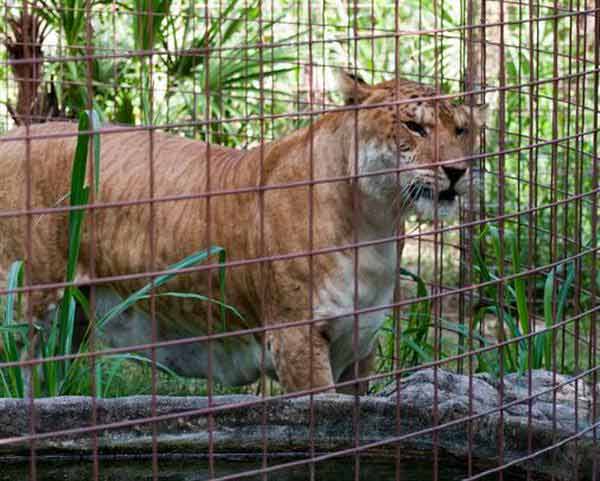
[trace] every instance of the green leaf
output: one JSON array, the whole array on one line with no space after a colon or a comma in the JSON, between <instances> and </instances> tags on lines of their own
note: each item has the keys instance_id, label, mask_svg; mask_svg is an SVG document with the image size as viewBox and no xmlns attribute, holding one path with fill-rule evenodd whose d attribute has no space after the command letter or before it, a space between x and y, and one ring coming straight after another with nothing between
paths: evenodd
<instances>
[{"instance_id":1,"label":"green leaf","mask_svg":"<svg viewBox=\"0 0 600 481\"><path fill-rule=\"evenodd\" d=\"M553 303L553 295L555 274L555 270L553 268L546 278L544 290L544 310L545 328L551 328L554 324L553 311L552 307ZM543 333L544 345L544 357L546 369L551 369L551 355L552 351L551 338L551 332Z\"/></svg>"},{"instance_id":2,"label":"green leaf","mask_svg":"<svg viewBox=\"0 0 600 481\"><path fill-rule=\"evenodd\" d=\"M135 12L133 20L133 37L136 50L151 50L164 37L163 24L169 13L171 4L170 0L134 0Z\"/></svg>"},{"instance_id":3,"label":"green leaf","mask_svg":"<svg viewBox=\"0 0 600 481\"><path fill-rule=\"evenodd\" d=\"M567 266L567 272L565 280L561 285L558 291L558 298L556 302L556 319L553 315L554 293L554 289L556 273L563 265L552 269L547 275L544 286L544 313L545 327L549 329L563 321L565 309L568 302L568 295L575 279L575 266L573 262L569 262ZM546 369L552 369L552 332L548 332L544 334L544 362Z\"/></svg>"},{"instance_id":4,"label":"green leaf","mask_svg":"<svg viewBox=\"0 0 600 481\"><path fill-rule=\"evenodd\" d=\"M10 266L7 278L7 290L13 290L23 286L23 275L24 265L23 261L16 261ZM4 321L5 325L11 326L10 325L14 324L14 315L16 306L20 306L20 295L14 292L10 292L6 297Z\"/></svg>"},{"instance_id":5,"label":"green leaf","mask_svg":"<svg viewBox=\"0 0 600 481\"><path fill-rule=\"evenodd\" d=\"M417 365L423 360L423 349L430 347L427 341L430 328L432 324L431 311L431 304L428 298L429 294L424 279L404 268L399 268L399 274L409 277L415 282L417 287L416 291L417 297L421 299L412 303L409 308L407 319L408 323L408 327L402 330L402 334L400 352L400 365L404 367ZM416 350L414 346L420 346L420 350Z\"/></svg>"},{"instance_id":6,"label":"green leaf","mask_svg":"<svg viewBox=\"0 0 600 481\"><path fill-rule=\"evenodd\" d=\"M221 319L225 319L225 312L228 311L232 312L236 317L245 322L245 320L241 313L234 307L218 300L207 297L203 295L192 293L170 292L164 292L166 293L155 294L155 297L171 297L185 299L192 299L212 303L219 306L221 313ZM149 299L152 295L145 295L138 298L138 300ZM224 284L224 277L221 285L222 287ZM222 288L221 292L224 297L224 295ZM226 331L224 328L222 332Z\"/></svg>"},{"instance_id":7,"label":"green leaf","mask_svg":"<svg viewBox=\"0 0 600 481\"><path fill-rule=\"evenodd\" d=\"M15 321L14 316L17 307L20 307L21 301L20 295L14 292L9 292L6 297L4 316L4 326L6 330L2 332L3 350L0 350L0 359L6 362L14 362L19 361L21 356L18 344L18 338L22 339L27 349L28 343L27 331L23 337L13 328L18 325ZM3 374L3 382L9 386L7 394L13 397L24 397L24 381L22 369L18 366L0 369ZM7 277L7 289L10 291L23 286L23 277L24 263L21 261L17 261L10 265Z\"/></svg>"},{"instance_id":8,"label":"green leaf","mask_svg":"<svg viewBox=\"0 0 600 481\"><path fill-rule=\"evenodd\" d=\"M150 293L153 288L155 289L160 287L179 274L177 272L169 274L160 275L152 282L146 285L109 310L98 322L97 325L100 329L112 318L119 315ZM165 270L177 270L192 267L205 261L211 256L217 255L219 259L220 269L224 269L225 260L226 258L225 249L218 246L214 246L209 249L197 252L170 266Z\"/></svg>"},{"instance_id":9,"label":"green leaf","mask_svg":"<svg viewBox=\"0 0 600 481\"><path fill-rule=\"evenodd\" d=\"M560 288L558 299L557 308L557 322L560 323L564 318L564 313L568 300L568 294L572 286L575 279L575 264L572 262L570 262L567 267L567 274L565 280L562 284Z\"/></svg>"},{"instance_id":10,"label":"green leaf","mask_svg":"<svg viewBox=\"0 0 600 481\"><path fill-rule=\"evenodd\" d=\"M99 132L95 132L93 135L92 143L93 141L93 150L94 172L94 185L95 193L99 193L100 179L100 136ZM98 131L102 127L99 113L94 109L90 111L89 110L88 114L90 118L91 130Z\"/></svg>"},{"instance_id":11,"label":"green leaf","mask_svg":"<svg viewBox=\"0 0 600 481\"><path fill-rule=\"evenodd\" d=\"M526 334L530 333L529 321L529 317L527 305L527 298L525 284L522 278L518 277L514 279L514 294L517 306L518 317L522 332ZM513 274L517 274L521 271L520 254L518 237L514 232L506 231L507 237L510 243L510 246L512 261Z\"/></svg>"}]
</instances>

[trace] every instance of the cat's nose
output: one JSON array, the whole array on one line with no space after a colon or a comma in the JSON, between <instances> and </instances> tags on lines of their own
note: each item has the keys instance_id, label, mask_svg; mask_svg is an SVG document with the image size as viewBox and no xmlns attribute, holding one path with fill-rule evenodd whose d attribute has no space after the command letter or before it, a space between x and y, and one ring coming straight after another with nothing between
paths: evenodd
<instances>
[{"instance_id":1,"label":"cat's nose","mask_svg":"<svg viewBox=\"0 0 600 481\"><path fill-rule=\"evenodd\" d=\"M452 185L456 184L466 172L468 170L465 168L461 168L446 166L442 166L443 170L448 178L451 184Z\"/></svg>"}]
</instances>

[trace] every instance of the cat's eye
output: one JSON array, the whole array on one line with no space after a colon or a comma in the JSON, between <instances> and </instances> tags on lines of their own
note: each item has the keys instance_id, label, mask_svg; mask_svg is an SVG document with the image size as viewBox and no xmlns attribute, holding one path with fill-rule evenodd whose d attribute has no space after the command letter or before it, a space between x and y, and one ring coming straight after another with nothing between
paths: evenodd
<instances>
[{"instance_id":1,"label":"cat's eye","mask_svg":"<svg viewBox=\"0 0 600 481\"><path fill-rule=\"evenodd\" d=\"M408 121L403 124L408 128L408 129L417 134L423 137L427 136L427 132L424 127L417 123L412 121Z\"/></svg>"},{"instance_id":2,"label":"cat's eye","mask_svg":"<svg viewBox=\"0 0 600 481\"><path fill-rule=\"evenodd\" d=\"M456 127L455 132L456 136L462 136L467 134L468 133L468 129L463 127Z\"/></svg>"}]
</instances>

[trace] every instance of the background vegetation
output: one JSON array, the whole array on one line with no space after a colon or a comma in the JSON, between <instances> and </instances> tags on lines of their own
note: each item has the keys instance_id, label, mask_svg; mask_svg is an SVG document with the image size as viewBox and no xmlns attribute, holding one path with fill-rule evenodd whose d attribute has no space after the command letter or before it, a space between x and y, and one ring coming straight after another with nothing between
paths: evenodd
<instances>
[{"instance_id":1,"label":"background vegetation","mask_svg":"<svg viewBox=\"0 0 600 481\"><path fill-rule=\"evenodd\" d=\"M91 105L99 122L157 125L172 133L244 149L280 136L315 118L310 113L340 101L333 89L331 67L344 66L375 82L398 74L438 86L444 92L478 91L474 100L492 105L491 121L482 137L480 172L482 187L473 209L463 211L463 221L488 218L488 222L432 235L432 226L413 224L402 270L403 297L414 301L387 318L377 364L382 373L396 367L408 368L477 349L474 355L447 363L449 368L497 373L542 368L574 373L598 362L591 347L592 285L600 285L600 268L593 280L591 266L598 259L592 221L598 186L593 177L595 94L593 87L593 33L587 17L574 15L557 16L551 7L516 5L505 8L504 49L499 49L500 28L464 29L469 17L494 25L501 19L497 2L487 2L487 11L469 12L465 1L406 0L396 9L393 2L379 0L357 5L335 0L308 8L292 0L270 4L249 0L229 0L213 4L164 0L93 0L89 29L84 0L38 0L36 8L25 11L21 2L5 6L0 21L5 47L0 50L0 131L8 130L25 115L40 121L56 118L91 119L86 111ZM36 386L38 394L89 393L93 386L69 383L73 376L90 381L89 369L95 369L98 395L111 396L150 390L148 366L128 355L87 362L50 364ZM27 348L27 326L20 323L17 296L6 296L2 306L3 361L20 359ZM67 293L57 316L55 335L47 337L47 355L69 353L73 302L85 302L77 292ZM0 396L23 396L25 373L19 368L1 368ZM178 379L164 368L158 390L168 393L200 393L204 383ZM22 64L7 62L32 56L46 59L35 71L23 71ZM82 183L71 192L73 202L85 203L88 195ZM435 297L459 286L481 283L481 288ZM21 267L17 262L8 281L18 286ZM497 350L496 342L517 339ZM72 227L73 246L77 245L77 227ZM74 274L65 265L66 280ZM23 48L31 40L37 47Z\"/></svg>"}]
</instances>

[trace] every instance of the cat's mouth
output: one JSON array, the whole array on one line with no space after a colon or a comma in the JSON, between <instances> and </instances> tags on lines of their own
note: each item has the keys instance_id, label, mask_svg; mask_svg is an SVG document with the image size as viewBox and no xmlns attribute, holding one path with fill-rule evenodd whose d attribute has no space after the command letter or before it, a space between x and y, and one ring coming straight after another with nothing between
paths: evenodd
<instances>
[{"instance_id":1,"label":"cat's mouth","mask_svg":"<svg viewBox=\"0 0 600 481\"><path fill-rule=\"evenodd\" d=\"M453 203L458 196L458 194L452 185L447 189L440 191L436 193L431 187L420 185L410 190L411 198L415 201L422 199L429 200L433 202L436 201L439 203Z\"/></svg>"},{"instance_id":2,"label":"cat's mouth","mask_svg":"<svg viewBox=\"0 0 600 481\"><path fill-rule=\"evenodd\" d=\"M410 191L413 206L416 214L423 221L430 221L436 219L441 219L448 220L453 219L457 216L458 200L459 194L456 190L453 185L444 190L438 191L431 187L423 184L420 184Z\"/></svg>"}]
</instances>

